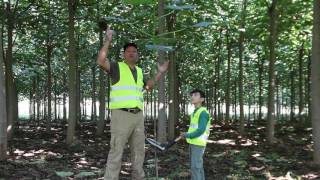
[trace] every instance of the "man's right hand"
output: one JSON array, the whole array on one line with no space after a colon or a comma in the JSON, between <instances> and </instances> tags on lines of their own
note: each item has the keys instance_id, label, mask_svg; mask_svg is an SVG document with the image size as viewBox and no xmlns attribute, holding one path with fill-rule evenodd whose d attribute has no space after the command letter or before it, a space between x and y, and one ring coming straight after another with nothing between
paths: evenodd
<instances>
[{"instance_id":1,"label":"man's right hand","mask_svg":"<svg viewBox=\"0 0 320 180\"><path fill-rule=\"evenodd\" d=\"M112 31L109 25L107 29L105 32L105 42L109 42L109 44L112 40L113 30Z\"/></svg>"}]
</instances>

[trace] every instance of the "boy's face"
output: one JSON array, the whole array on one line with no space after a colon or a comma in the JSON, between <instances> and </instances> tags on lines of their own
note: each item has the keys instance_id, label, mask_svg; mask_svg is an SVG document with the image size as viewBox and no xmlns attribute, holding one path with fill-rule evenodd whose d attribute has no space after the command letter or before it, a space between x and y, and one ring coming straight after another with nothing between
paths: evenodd
<instances>
[{"instance_id":1,"label":"boy's face","mask_svg":"<svg viewBox=\"0 0 320 180\"><path fill-rule=\"evenodd\" d=\"M201 98L201 96L199 92L194 92L196 93L192 93L191 96L191 103L194 104L199 104L203 102L204 100L204 98Z\"/></svg>"}]
</instances>

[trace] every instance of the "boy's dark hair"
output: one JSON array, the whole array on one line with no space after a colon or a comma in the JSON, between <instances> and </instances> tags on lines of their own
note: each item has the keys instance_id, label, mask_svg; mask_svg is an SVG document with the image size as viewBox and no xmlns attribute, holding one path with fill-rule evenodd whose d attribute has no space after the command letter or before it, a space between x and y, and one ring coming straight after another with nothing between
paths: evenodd
<instances>
[{"instance_id":1,"label":"boy's dark hair","mask_svg":"<svg viewBox=\"0 0 320 180\"><path fill-rule=\"evenodd\" d=\"M135 47L137 50L137 45L134 43L126 43L123 48L124 52L128 47Z\"/></svg>"},{"instance_id":2,"label":"boy's dark hair","mask_svg":"<svg viewBox=\"0 0 320 180\"><path fill-rule=\"evenodd\" d=\"M191 95L194 93L199 93L201 98L205 98L205 93L202 91L198 89L195 89L191 91L190 94Z\"/></svg>"}]
</instances>

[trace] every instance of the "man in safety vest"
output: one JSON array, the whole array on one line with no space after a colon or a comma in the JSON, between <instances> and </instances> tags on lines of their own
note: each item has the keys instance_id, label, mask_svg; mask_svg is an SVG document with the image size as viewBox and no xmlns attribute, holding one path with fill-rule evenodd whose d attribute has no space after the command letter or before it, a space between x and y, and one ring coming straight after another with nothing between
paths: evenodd
<instances>
[{"instance_id":1,"label":"man in safety vest","mask_svg":"<svg viewBox=\"0 0 320 180\"><path fill-rule=\"evenodd\" d=\"M191 164L191 174L192 180L205 180L205 176L203 166L203 157L205 149L209 135L211 120L209 113L206 108L202 106L205 99L205 95L203 91L196 89L190 93L191 97L191 103L195 106L195 110L191 115L190 125L187 133L182 133L181 136L182 138L186 138L187 143L189 143L190 154Z\"/></svg>"},{"instance_id":2,"label":"man in safety vest","mask_svg":"<svg viewBox=\"0 0 320 180\"><path fill-rule=\"evenodd\" d=\"M144 146L145 142L143 110L144 103L143 96L143 89L150 89L154 86L155 82L159 80L168 67L168 62L163 63L162 65L158 65L158 72L154 80L150 80L146 81L143 75L142 69L136 65L138 58L137 44L129 43L124 46L124 60L120 62L111 62L107 59L108 49L111 43L113 31L108 26L106 33L103 47L100 50L97 60L99 66L110 74L112 82L110 96L110 109L112 110L111 123L111 131L110 150L108 155L106 171L105 172L104 179L111 180L115 180L119 179L119 174L121 167L122 156L124 148L127 142L129 143L131 153L132 169L132 179L137 180L144 179L145 175L143 168L143 165L145 154Z\"/></svg>"}]
</instances>

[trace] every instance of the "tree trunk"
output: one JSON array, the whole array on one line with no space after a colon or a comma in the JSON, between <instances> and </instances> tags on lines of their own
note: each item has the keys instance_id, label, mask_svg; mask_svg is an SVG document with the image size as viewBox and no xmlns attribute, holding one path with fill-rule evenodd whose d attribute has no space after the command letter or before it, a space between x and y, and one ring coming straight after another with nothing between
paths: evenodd
<instances>
[{"instance_id":1,"label":"tree trunk","mask_svg":"<svg viewBox=\"0 0 320 180\"><path fill-rule=\"evenodd\" d=\"M313 154L314 162L319 165L320 165L320 110L319 112L320 106L320 70L319 72L320 66L320 33L319 35L320 29L320 1L318 0L314 0L313 7L313 30L312 45L312 49L311 80L312 78L311 85L311 96L312 100L311 105L312 111L311 109L312 117L312 137L314 144L314 149Z\"/></svg>"},{"instance_id":2,"label":"tree trunk","mask_svg":"<svg viewBox=\"0 0 320 180\"><path fill-rule=\"evenodd\" d=\"M276 58L275 49L276 42L277 36L276 31L277 27L276 25L277 17L276 6L277 0L272 0L272 3L268 10L269 15L270 19L270 23L269 27L270 32L269 47L269 75L268 96L268 103L267 124L267 140L271 145L274 141L274 136L275 116L274 98L275 80L275 73L274 66Z\"/></svg>"},{"instance_id":3,"label":"tree trunk","mask_svg":"<svg viewBox=\"0 0 320 180\"><path fill-rule=\"evenodd\" d=\"M227 82L226 89L226 110L225 121L228 123L230 120L230 98L231 80L231 58L232 54L231 49L231 40L229 38L229 31L228 29L226 34L227 48L227 67L226 84Z\"/></svg>"},{"instance_id":4,"label":"tree trunk","mask_svg":"<svg viewBox=\"0 0 320 180\"><path fill-rule=\"evenodd\" d=\"M262 119L262 108L264 103L263 102L263 85L264 69L264 58L260 57L258 53L259 67L258 77L259 81L259 111L258 120L261 121Z\"/></svg>"},{"instance_id":5,"label":"tree trunk","mask_svg":"<svg viewBox=\"0 0 320 180\"><path fill-rule=\"evenodd\" d=\"M32 105L33 113L31 118L34 122L36 119L36 77L33 77L32 80L32 87L33 85L32 90L32 102L33 100Z\"/></svg>"},{"instance_id":6,"label":"tree trunk","mask_svg":"<svg viewBox=\"0 0 320 180\"><path fill-rule=\"evenodd\" d=\"M159 81L158 86L158 95L159 99L158 103L158 119L157 136L157 140L161 143L163 143L167 141L167 130L166 132L167 124L166 108L165 99L165 80L164 76L162 76ZM166 28L164 13L165 15L165 1L163 0L158 0L158 12L159 22L158 29L159 35L160 35L165 32L165 26ZM158 63L162 64L164 62L166 53L163 51L159 50L158 53Z\"/></svg>"},{"instance_id":7,"label":"tree trunk","mask_svg":"<svg viewBox=\"0 0 320 180\"><path fill-rule=\"evenodd\" d=\"M14 11L11 7L10 0L8 4L7 2L7 7L6 11L8 19L7 22L7 38L8 36L7 44L8 44L5 61L5 68L6 92L6 96L7 123L8 127L7 131L8 135L8 139L11 139L13 134L14 126L14 122L17 120L18 116L17 111L18 113L17 98L16 88L15 86L14 77L12 67L13 69L13 33L15 20L14 15Z\"/></svg>"},{"instance_id":8,"label":"tree trunk","mask_svg":"<svg viewBox=\"0 0 320 180\"><path fill-rule=\"evenodd\" d=\"M306 94L307 97L306 97L308 104L308 120L307 120L309 125L310 125L312 121L311 118L311 54L309 51L308 60L308 71L307 82L307 86L308 92Z\"/></svg>"},{"instance_id":9,"label":"tree trunk","mask_svg":"<svg viewBox=\"0 0 320 180\"><path fill-rule=\"evenodd\" d=\"M240 114L240 125L239 132L240 130L240 135L244 136L244 108L243 110L244 103L243 96L244 98L243 87L243 63L244 39L245 35L244 32L246 20L246 14L247 0L243 0L243 5L241 21L240 28L241 29L239 37L239 96Z\"/></svg>"},{"instance_id":10,"label":"tree trunk","mask_svg":"<svg viewBox=\"0 0 320 180\"><path fill-rule=\"evenodd\" d=\"M4 69L4 61L3 42L3 24L1 19L0 36L0 88L0 114L0 161L5 160L7 157L7 123L6 98L6 94L5 90L6 90L5 86Z\"/></svg>"},{"instance_id":11,"label":"tree trunk","mask_svg":"<svg viewBox=\"0 0 320 180\"><path fill-rule=\"evenodd\" d=\"M290 74L291 82L290 80L291 84L290 82L291 89L290 98L290 121L294 120L295 116L294 118L295 114L295 80L294 82L295 78L295 72L293 69Z\"/></svg>"},{"instance_id":12,"label":"tree trunk","mask_svg":"<svg viewBox=\"0 0 320 180\"><path fill-rule=\"evenodd\" d=\"M92 100L91 115L91 119L92 121L96 121L96 65L93 65L91 69L92 71ZM100 81L100 76L99 79ZM100 111L100 106L99 109ZM101 86L100 87L101 89ZM99 92L100 94L100 91Z\"/></svg>"},{"instance_id":13,"label":"tree trunk","mask_svg":"<svg viewBox=\"0 0 320 180\"><path fill-rule=\"evenodd\" d=\"M69 83L69 116L67 132L67 137L66 141L67 145L71 145L74 141L75 129L77 114L76 110L78 109L77 106L77 69L76 56L76 52L75 31L75 26L74 28L75 22L76 0L68 0L69 20L68 24L69 24L68 36L69 42L69 47L68 51L69 59L69 80L68 85Z\"/></svg>"},{"instance_id":14,"label":"tree trunk","mask_svg":"<svg viewBox=\"0 0 320 180\"><path fill-rule=\"evenodd\" d=\"M304 42L303 42L300 49L299 50L298 60L299 66L299 110L298 117L299 115L299 120L302 124L303 120L302 114L304 107L304 100L303 93L304 95L303 88L304 87L303 84L304 84L303 81L304 80L303 77L303 64Z\"/></svg>"},{"instance_id":15,"label":"tree trunk","mask_svg":"<svg viewBox=\"0 0 320 180\"><path fill-rule=\"evenodd\" d=\"M54 120L57 120L58 118L58 114L57 109L58 101L57 92L58 94L57 89L57 77L54 76L53 82L54 84L54 113L55 111L54 116Z\"/></svg>"},{"instance_id":16,"label":"tree trunk","mask_svg":"<svg viewBox=\"0 0 320 180\"><path fill-rule=\"evenodd\" d=\"M63 121L66 122L67 121L67 117L66 102L66 97L67 99L66 95L67 95L64 89L63 94ZM63 86L65 86L67 82L65 74L63 77Z\"/></svg>"},{"instance_id":17,"label":"tree trunk","mask_svg":"<svg viewBox=\"0 0 320 180\"><path fill-rule=\"evenodd\" d=\"M105 102L106 98L105 77L106 77L104 72L101 68L99 71L99 119L97 123L97 129L96 134L97 136L101 136L103 133L105 125L105 114L106 104ZM103 44L103 33L104 32L100 31L99 36L100 44L100 48ZM98 16L99 19L99 3L97 6ZM107 76L109 76L108 74ZM109 102L109 99L108 100ZM108 110L109 112L109 109Z\"/></svg>"},{"instance_id":18,"label":"tree trunk","mask_svg":"<svg viewBox=\"0 0 320 180\"><path fill-rule=\"evenodd\" d=\"M47 104L48 108L47 114L46 125L46 130L48 131L50 130L51 118L51 113L52 115L51 108L51 101L52 83L52 79L51 74L52 76L51 69L51 64L52 48L53 50L51 43L50 45L50 40L49 33L48 35L46 44L47 52L47 57L46 55L47 63L46 61L47 67L47 96L48 100ZM50 32L46 32L48 33Z\"/></svg>"},{"instance_id":19,"label":"tree trunk","mask_svg":"<svg viewBox=\"0 0 320 180\"><path fill-rule=\"evenodd\" d=\"M221 122L223 118L221 117L223 117L221 109L221 97L222 99L221 93L220 86L221 88L220 79L220 70L222 62L222 40L219 40L222 39L222 29L220 29L220 34L218 45L218 59L216 69L216 93L217 99L216 97L217 103L217 117L218 122Z\"/></svg>"},{"instance_id":20,"label":"tree trunk","mask_svg":"<svg viewBox=\"0 0 320 180\"><path fill-rule=\"evenodd\" d=\"M175 130L176 132L175 128L179 115L179 93L177 77L177 71L178 73L176 66L176 53L174 52L170 52L169 55L170 66L169 67L169 100L169 106L168 135L168 139L170 140L174 140L176 135ZM168 31L171 32L175 30L176 19L176 15L172 14L171 16L168 16L167 23L168 27ZM173 34L171 38L176 38Z\"/></svg>"},{"instance_id":21,"label":"tree trunk","mask_svg":"<svg viewBox=\"0 0 320 180\"><path fill-rule=\"evenodd\" d=\"M37 73L36 80L36 88L37 86L36 91L36 96L37 112L37 119L38 123L40 120L40 116L41 112L40 113L41 109L41 98L40 93L41 95L40 88L40 79L38 74Z\"/></svg>"}]
</instances>

